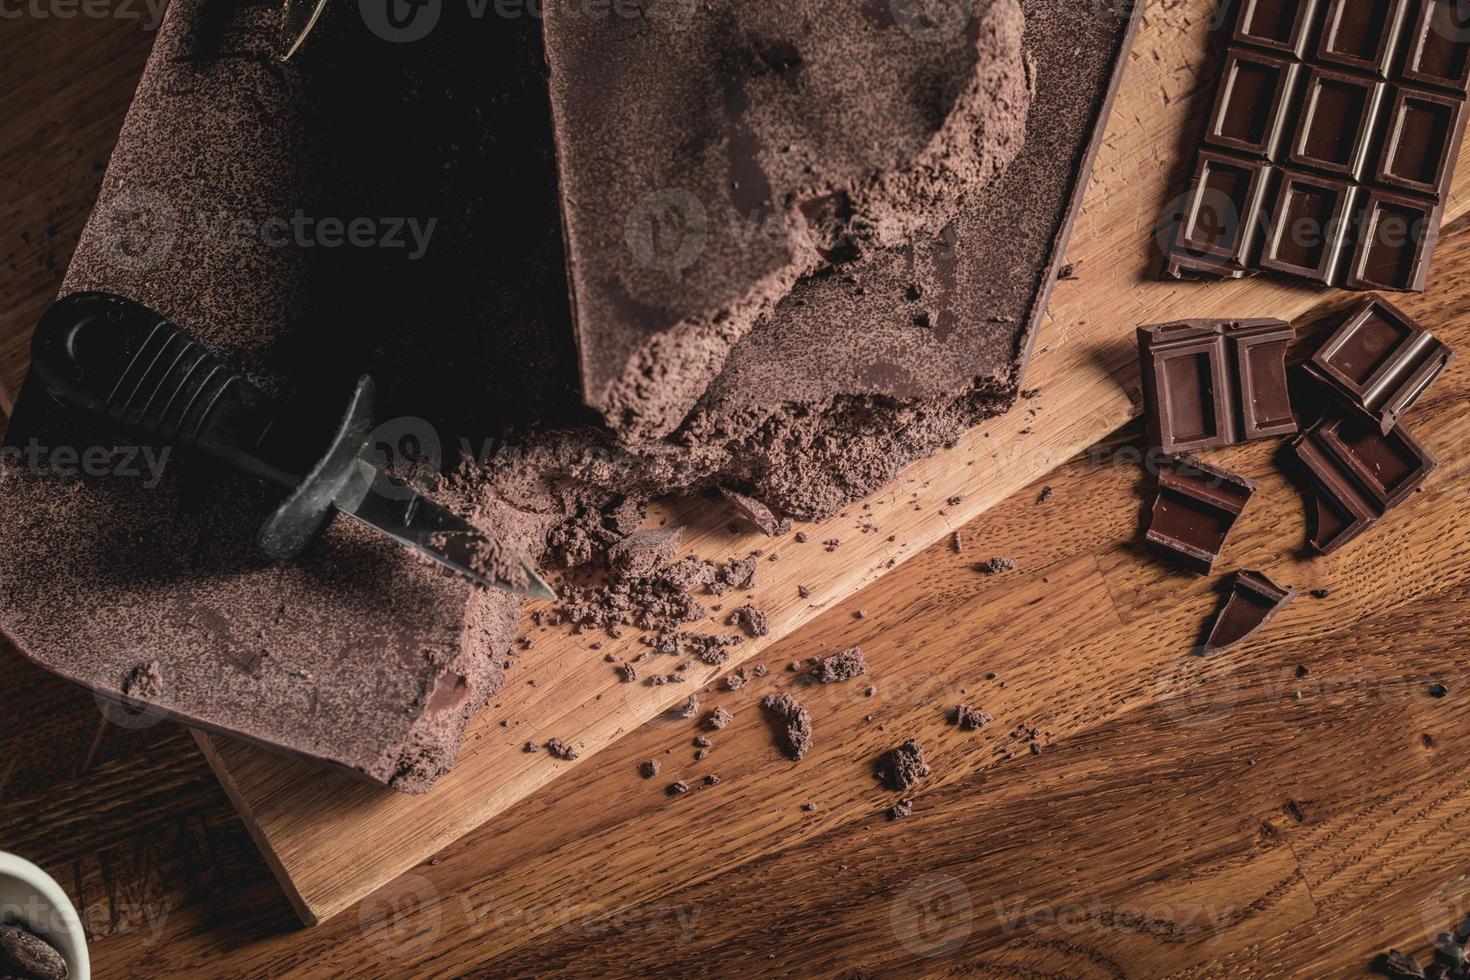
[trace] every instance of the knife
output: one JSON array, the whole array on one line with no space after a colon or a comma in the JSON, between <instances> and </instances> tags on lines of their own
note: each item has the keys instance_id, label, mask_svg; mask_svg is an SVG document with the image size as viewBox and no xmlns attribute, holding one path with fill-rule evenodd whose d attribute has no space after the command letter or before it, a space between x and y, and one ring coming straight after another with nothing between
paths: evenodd
<instances>
[{"instance_id":1,"label":"knife","mask_svg":"<svg viewBox=\"0 0 1470 980\"><path fill-rule=\"evenodd\" d=\"M110 293L74 293L54 303L41 320L32 341L32 365L53 399L103 418L149 442L200 452L248 474L288 489L288 497L264 523L257 538L264 553L277 560L290 560L304 552L337 513L356 520L480 585L549 600L557 596L528 560L517 555L473 525L385 473L370 460L375 384L370 376L361 378L333 435L313 443L298 420L290 417L237 367L206 348L162 316L133 301Z\"/></svg>"}]
</instances>

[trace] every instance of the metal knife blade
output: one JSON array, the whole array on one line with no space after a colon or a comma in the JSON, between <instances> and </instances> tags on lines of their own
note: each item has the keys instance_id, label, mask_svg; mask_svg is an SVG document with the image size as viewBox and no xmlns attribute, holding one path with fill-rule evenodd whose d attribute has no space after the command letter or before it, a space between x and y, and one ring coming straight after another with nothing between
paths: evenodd
<instances>
[{"instance_id":1,"label":"metal knife blade","mask_svg":"<svg viewBox=\"0 0 1470 980\"><path fill-rule=\"evenodd\" d=\"M503 554L504 547L461 518L384 473L365 460L358 459L358 475L350 480L333 502L338 511L388 535L427 558L483 586L546 600L556 600L557 594L524 557L511 556L494 564L510 567L500 575L491 572L486 556Z\"/></svg>"}]
</instances>

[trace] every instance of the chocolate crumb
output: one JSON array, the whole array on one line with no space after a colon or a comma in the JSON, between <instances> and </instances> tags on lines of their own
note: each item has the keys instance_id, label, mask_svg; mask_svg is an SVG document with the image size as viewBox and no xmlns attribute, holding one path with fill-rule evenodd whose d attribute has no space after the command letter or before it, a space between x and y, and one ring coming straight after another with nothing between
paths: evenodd
<instances>
[{"instance_id":1,"label":"chocolate crumb","mask_svg":"<svg viewBox=\"0 0 1470 980\"><path fill-rule=\"evenodd\" d=\"M804 531L797 531L794 536L795 543L805 543L808 541L808 537Z\"/></svg>"},{"instance_id":2,"label":"chocolate crumb","mask_svg":"<svg viewBox=\"0 0 1470 980\"><path fill-rule=\"evenodd\" d=\"M703 747L698 749L694 755L695 761L702 761L708 757L710 750L708 747Z\"/></svg>"},{"instance_id":3,"label":"chocolate crumb","mask_svg":"<svg viewBox=\"0 0 1470 980\"><path fill-rule=\"evenodd\" d=\"M1038 498L1038 503L1045 503L1051 500L1054 495L1054 488L1048 485L1043 488Z\"/></svg>"},{"instance_id":4,"label":"chocolate crumb","mask_svg":"<svg viewBox=\"0 0 1470 980\"><path fill-rule=\"evenodd\" d=\"M810 589L802 585L797 585L798 596L804 599L810 598L812 594Z\"/></svg>"},{"instance_id":5,"label":"chocolate crumb","mask_svg":"<svg viewBox=\"0 0 1470 980\"><path fill-rule=\"evenodd\" d=\"M864 610L860 609L853 614L855 619L865 619L868 617L868 613Z\"/></svg>"},{"instance_id":6,"label":"chocolate crumb","mask_svg":"<svg viewBox=\"0 0 1470 980\"><path fill-rule=\"evenodd\" d=\"M700 702L697 694L691 694L680 709L679 713L682 718L689 719L696 717L700 709Z\"/></svg>"},{"instance_id":7,"label":"chocolate crumb","mask_svg":"<svg viewBox=\"0 0 1470 980\"><path fill-rule=\"evenodd\" d=\"M661 763L655 759L651 759L640 764L640 773L644 779L657 777L661 770Z\"/></svg>"},{"instance_id":8,"label":"chocolate crumb","mask_svg":"<svg viewBox=\"0 0 1470 980\"><path fill-rule=\"evenodd\" d=\"M817 804L813 802L807 802L803 804L803 809L808 812L811 812L817 810Z\"/></svg>"},{"instance_id":9,"label":"chocolate crumb","mask_svg":"<svg viewBox=\"0 0 1470 980\"><path fill-rule=\"evenodd\" d=\"M558 760L569 761L577 759L580 755L572 746L561 739L555 737L548 740L546 747L549 753Z\"/></svg>"},{"instance_id":10,"label":"chocolate crumb","mask_svg":"<svg viewBox=\"0 0 1470 980\"><path fill-rule=\"evenodd\" d=\"M694 738L693 743L696 748L708 748L712 746L711 740L707 737L703 735L699 735Z\"/></svg>"},{"instance_id":11,"label":"chocolate crumb","mask_svg":"<svg viewBox=\"0 0 1470 980\"><path fill-rule=\"evenodd\" d=\"M716 774L708 774L705 778L706 785L717 785L720 781L720 777Z\"/></svg>"},{"instance_id":12,"label":"chocolate crumb","mask_svg":"<svg viewBox=\"0 0 1470 980\"><path fill-rule=\"evenodd\" d=\"M965 704L957 704L952 711L951 718L953 724L965 731L972 731L980 729L994 720L988 713Z\"/></svg>"},{"instance_id":13,"label":"chocolate crumb","mask_svg":"<svg viewBox=\"0 0 1470 980\"><path fill-rule=\"evenodd\" d=\"M1298 665L1295 669L1295 673L1298 678L1303 678L1309 675L1309 668L1304 665Z\"/></svg>"},{"instance_id":14,"label":"chocolate crumb","mask_svg":"<svg viewBox=\"0 0 1470 980\"><path fill-rule=\"evenodd\" d=\"M959 506L963 501L963 497L959 495L954 495L947 498L946 503L947 506L954 507Z\"/></svg>"},{"instance_id":15,"label":"chocolate crumb","mask_svg":"<svg viewBox=\"0 0 1470 980\"><path fill-rule=\"evenodd\" d=\"M523 746L523 751L527 753L534 753L539 751L540 747L536 742L527 740Z\"/></svg>"},{"instance_id":16,"label":"chocolate crumb","mask_svg":"<svg viewBox=\"0 0 1470 980\"><path fill-rule=\"evenodd\" d=\"M745 668L739 668L729 674L724 680L724 684L727 689L731 691L735 691L741 689L752 679L751 676Z\"/></svg>"},{"instance_id":17,"label":"chocolate crumb","mask_svg":"<svg viewBox=\"0 0 1470 980\"><path fill-rule=\"evenodd\" d=\"M631 683L636 681L638 677L636 669L632 663L624 663L618 668L624 683Z\"/></svg>"},{"instance_id":18,"label":"chocolate crumb","mask_svg":"<svg viewBox=\"0 0 1470 980\"><path fill-rule=\"evenodd\" d=\"M1434 683L1429 686L1428 692L1432 698L1442 698L1446 696L1448 692L1447 686L1442 683Z\"/></svg>"},{"instance_id":19,"label":"chocolate crumb","mask_svg":"<svg viewBox=\"0 0 1470 980\"><path fill-rule=\"evenodd\" d=\"M722 706L714 708L706 719L706 725L712 730L721 730L729 726L733 721L733 714Z\"/></svg>"},{"instance_id":20,"label":"chocolate crumb","mask_svg":"<svg viewBox=\"0 0 1470 980\"><path fill-rule=\"evenodd\" d=\"M897 820L910 816L913 812L913 800L905 798L900 800L886 812L889 820Z\"/></svg>"},{"instance_id":21,"label":"chocolate crumb","mask_svg":"<svg viewBox=\"0 0 1470 980\"><path fill-rule=\"evenodd\" d=\"M1384 971L1391 980L1425 980L1426 974L1422 965L1416 957L1391 948L1384 958Z\"/></svg>"},{"instance_id":22,"label":"chocolate crumb","mask_svg":"<svg viewBox=\"0 0 1470 980\"><path fill-rule=\"evenodd\" d=\"M870 698L876 695L877 692L876 687L870 686L865 689L865 696Z\"/></svg>"},{"instance_id":23,"label":"chocolate crumb","mask_svg":"<svg viewBox=\"0 0 1470 980\"><path fill-rule=\"evenodd\" d=\"M953 551L957 554L963 553L963 538L960 531L953 531L951 539L951 546Z\"/></svg>"},{"instance_id":24,"label":"chocolate crumb","mask_svg":"<svg viewBox=\"0 0 1470 980\"><path fill-rule=\"evenodd\" d=\"M888 788L901 791L909 790L921 779L931 774L931 768L925 763L923 749L918 741L910 738L901 745L885 754L880 763L879 776Z\"/></svg>"},{"instance_id":25,"label":"chocolate crumb","mask_svg":"<svg viewBox=\"0 0 1470 980\"><path fill-rule=\"evenodd\" d=\"M783 748L790 757L800 762L810 750L813 744L812 723L809 711L789 695L767 694L762 700L761 705L766 711L776 716L785 723Z\"/></svg>"},{"instance_id":26,"label":"chocolate crumb","mask_svg":"<svg viewBox=\"0 0 1470 980\"><path fill-rule=\"evenodd\" d=\"M690 788L684 781L680 780L673 783L668 787L667 791L669 795L674 796L680 795L688 792Z\"/></svg>"},{"instance_id":27,"label":"chocolate crumb","mask_svg":"<svg viewBox=\"0 0 1470 980\"><path fill-rule=\"evenodd\" d=\"M842 682L867 673L868 666L859 647L855 646L816 663L811 672L811 677L822 684Z\"/></svg>"},{"instance_id":28,"label":"chocolate crumb","mask_svg":"<svg viewBox=\"0 0 1470 980\"><path fill-rule=\"evenodd\" d=\"M1012 571L1016 566L1016 559L995 556L976 566L977 571L988 576L998 575Z\"/></svg>"},{"instance_id":29,"label":"chocolate crumb","mask_svg":"<svg viewBox=\"0 0 1470 980\"><path fill-rule=\"evenodd\" d=\"M745 604L731 613L727 621L728 625L741 627L750 637L756 638L768 635L770 631L769 623L767 617L752 604Z\"/></svg>"},{"instance_id":30,"label":"chocolate crumb","mask_svg":"<svg viewBox=\"0 0 1470 980\"><path fill-rule=\"evenodd\" d=\"M1332 592L1331 588L1317 588L1310 590L1309 594L1312 598L1321 600L1329 598Z\"/></svg>"}]
</instances>

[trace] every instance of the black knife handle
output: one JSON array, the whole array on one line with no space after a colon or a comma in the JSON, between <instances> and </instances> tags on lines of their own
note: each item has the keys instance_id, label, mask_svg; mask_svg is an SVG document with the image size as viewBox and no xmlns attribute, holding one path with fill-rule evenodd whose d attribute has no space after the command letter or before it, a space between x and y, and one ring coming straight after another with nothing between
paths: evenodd
<instances>
[{"instance_id":1,"label":"black knife handle","mask_svg":"<svg viewBox=\"0 0 1470 980\"><path fill-rule=\"evenodd\" d=\"M107 419L138 438L153 443L198 450L242 470L288 487L297 485L305 468L267 450L279 417L272 400L237 367L206 348L162 316L131 300L105 293L79 293L60 299L45 313L32 341L32 363L54 397Z\"/></svg>"}]
</instances>

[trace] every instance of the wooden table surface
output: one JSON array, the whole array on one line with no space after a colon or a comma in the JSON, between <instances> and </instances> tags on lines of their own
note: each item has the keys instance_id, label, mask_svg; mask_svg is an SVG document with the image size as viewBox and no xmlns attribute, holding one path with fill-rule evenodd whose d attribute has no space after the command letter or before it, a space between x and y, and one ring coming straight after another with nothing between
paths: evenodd
<instances>
[{"instance_id":1,"label":"wooden table surface","mask_svg":"<svg viewBox=\"0 0 1470 980\"><path fill-rule=\"evenodd\" d=\"M1220 598L1219 581L1175 573L1147 557L1139 543L1143 483L1136 427L1089 452L1033 486L964 529L965 553L939 544L769 652L770 666L860 642L872 667L870 678L810 693L818 748L800 765L782 760L755 705L777 676L718 699L738 716L705 763L695 766L689 723L653 722L322 928L303 931L187 732L171 725L140 725L0 650L0 848L34 859L59 879L83 911L98 977L573 975L644 973L1029 976L1358 975L1390 944L1423 954L1470 902L1470 801L1463 702L1470 694L1470 412L1470 357L1463 357L1408 419L1443 464L1423 492L1367 537L1326 560L1306 557L1301 498L1260 443L1211 456L1261 479L1264 487L1233 536L1221 570L1258 566L1301 589L1330 588L1327 599L1304 596L1244 650L1204 660L1190 651ZM0 37L0 390L20 380L28 331L56 289L150 42L142 23L124 17L8 20ZM1448 228L1428 293L1403 304L1458 349L1470 351L1470 229ZM935 772L914 795L915 815L894 823L882 815L895 798L872 778L875 757L910 736L923 741ZM946 708L964 700L998 719L978 734L947 725ZM670 778L715 772L721 781L676 799L662 792ZM1015 573L986 578L973 566L994 554L1018 559ZM1028 724L1045 733L1037 755L1009 733ZM645 758L663 759L666 778L645 782L635 772Z\"/></svg>"}]
</instances>

